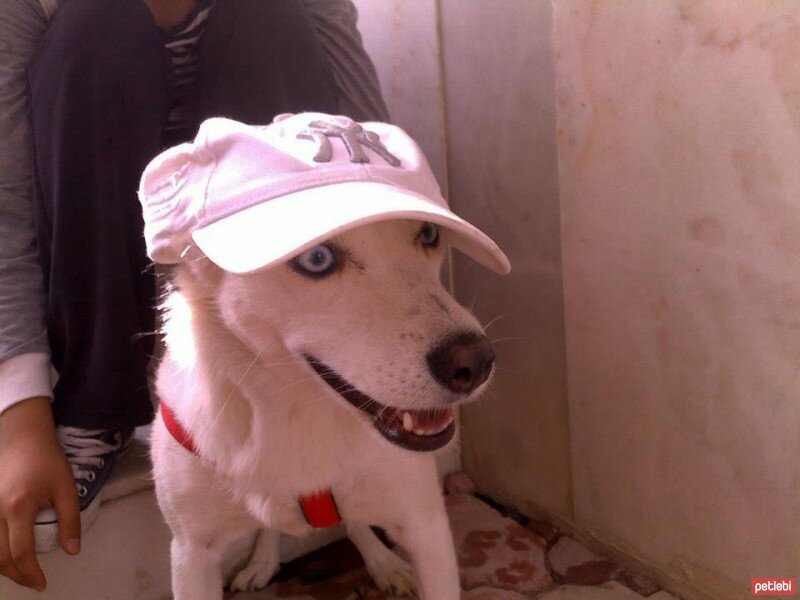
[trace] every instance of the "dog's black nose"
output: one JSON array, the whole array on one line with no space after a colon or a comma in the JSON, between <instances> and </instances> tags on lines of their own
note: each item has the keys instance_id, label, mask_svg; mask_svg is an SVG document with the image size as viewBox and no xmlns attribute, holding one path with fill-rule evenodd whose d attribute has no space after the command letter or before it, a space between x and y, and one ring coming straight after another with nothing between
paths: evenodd
<instances>
[{"instance_id":1,"label":"dog's black nose","mask_svg":"<svg viewBox=\"0 0 800 600\"><path fill-rule=\"evenodd\" d=\"M474 333L464 333L448 339L430 352L427 356L429 368L435 379L452 391L461 394L467 394L471 392L487 380L491 372L496 355L491 343L486 336Z\"/></svg>"}]
</instances>

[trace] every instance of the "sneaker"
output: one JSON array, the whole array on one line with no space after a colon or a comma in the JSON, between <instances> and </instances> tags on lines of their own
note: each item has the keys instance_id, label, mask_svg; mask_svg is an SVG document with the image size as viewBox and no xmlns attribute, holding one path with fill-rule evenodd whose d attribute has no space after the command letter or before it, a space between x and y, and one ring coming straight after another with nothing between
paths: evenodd
<instances>
[{"instance_id":1,"label":"sneaker","mask_svg":"<svg viewBox=\"0 0 800 600\"><path fill-rule=\"evenodd\" d=\"M58 439L72 468L78 494L82 532L86 532L92 526L98 515L102 488L114 468L119 457L125 452L132 438L133 429L119 430L93 430L63 426L58 426L57 431ZM48 508L39 512L34 528L37 553L50 552L59 546L57 517L54 509Z\"/></svg>"}]
</instances>

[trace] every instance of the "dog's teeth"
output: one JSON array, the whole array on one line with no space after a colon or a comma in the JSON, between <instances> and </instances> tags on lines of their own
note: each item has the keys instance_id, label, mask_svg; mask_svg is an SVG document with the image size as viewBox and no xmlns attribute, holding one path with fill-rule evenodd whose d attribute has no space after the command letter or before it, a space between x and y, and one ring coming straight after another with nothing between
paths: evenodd
<instances>
[{"instance_id":1,"label":"dog's teeth","mask_svg":"<svg viewBox=\"0 0 800 600\"><path fill-rule=\"evenodd\" d=\"M447 429L452 421L453 420L449 420L441 426L439 427L434 430L428 432L428 435L435 435L440 433Z\"/></svg>"},{"instance_id":2,"label":"dog's teeth","mask_svg":"<svg viewBox=\"0 0 800 600\"><path fill-rule=\"evenodd\" d=\"M414 434L420 436L424 436L429 435L429 433L423 430L416 428L413 429Z\"/></svg>"},{"instance_id":3,"label":"dog's teeth","mask_svg":"<svg viewBox=\"0 0 800 600\"><path fill-rule=\"evenodd\" d=\"M403 427L406 431L410 432L414 431L413 422L411 415L406 411L403 415Z\"/></svg>"}]
</instances>

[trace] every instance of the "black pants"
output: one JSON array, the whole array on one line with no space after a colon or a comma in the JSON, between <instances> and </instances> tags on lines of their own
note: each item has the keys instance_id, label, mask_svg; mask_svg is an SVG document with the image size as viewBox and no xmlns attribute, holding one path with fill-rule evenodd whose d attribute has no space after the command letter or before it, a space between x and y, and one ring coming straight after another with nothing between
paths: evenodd
<instances>
[{"instance_id":1,"label":"black pants","mask_svg":"<svg viewBox=\"0 0 800 600\"><path fill-rule=\"evenodd\" d=\"M124 428L149 423L153 414L146 374L156 327L154 274L145 254L142 218L136 192L143 168L167 143L163 129L171 106L173 73L171 63L152 15L141 0L66 0L50 25L38 55L29 70L35 146L37 234L47 291L46 318L54 365L60 374L53 406L57 424L94 428ZM301 2L294 0L219 0L207 23L202 48L198 123L208 116L225 116L246 122L268 124L277 113L310 110L335 112L335 89L318 36Z\"/></svg>"}]
</instances>

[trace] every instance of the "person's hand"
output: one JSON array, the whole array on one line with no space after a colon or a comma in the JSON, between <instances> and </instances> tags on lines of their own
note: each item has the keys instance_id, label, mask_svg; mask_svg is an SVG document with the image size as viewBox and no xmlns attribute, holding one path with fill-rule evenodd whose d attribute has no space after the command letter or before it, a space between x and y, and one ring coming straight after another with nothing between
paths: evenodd
<instances>
[{"instance_id":1,"label":"person's hand","mask_svg":"<svg viewBox=\"0 0 800 600\"><path fill-rule=\"evenodd\" d=\"M44 396L25 400L14 405L0 415L0 539L0 573L20 584L41 591L46 587L46 579L35 554L34 523L39 510L52 506L57 513L60 544L67 553L74 555L80 551L80 520L78 498L71 468L61 449L56 436L49 399Z\"/></svg>"}]
</instances>

